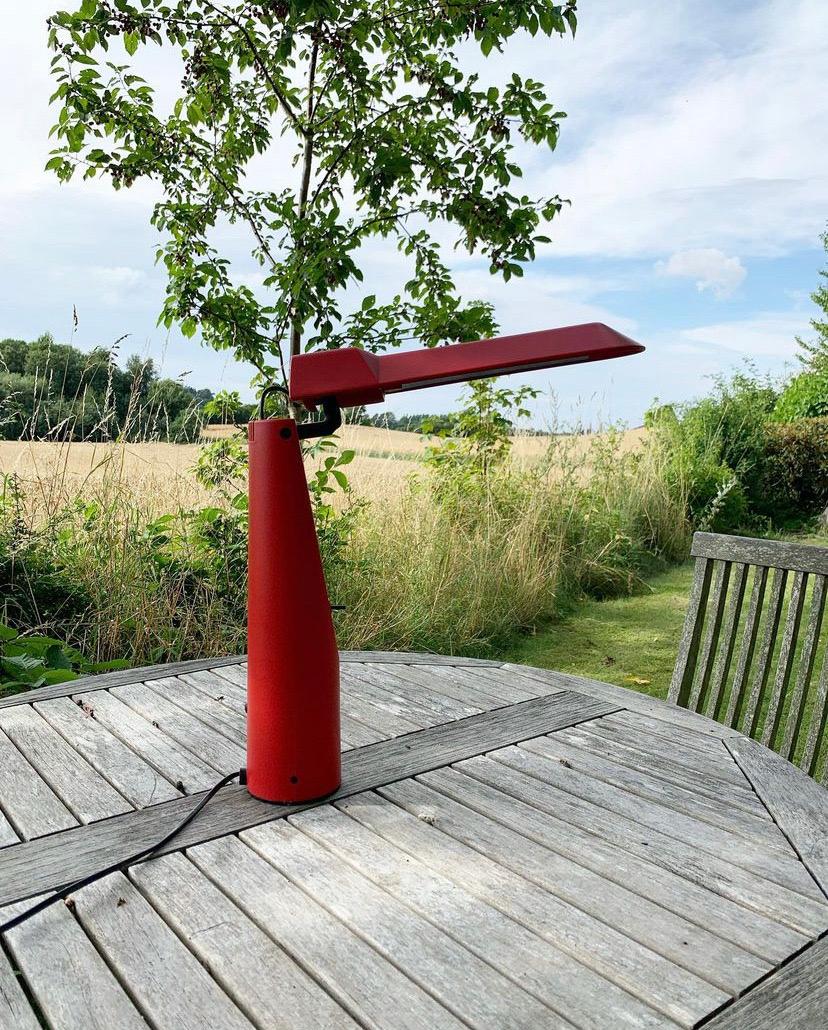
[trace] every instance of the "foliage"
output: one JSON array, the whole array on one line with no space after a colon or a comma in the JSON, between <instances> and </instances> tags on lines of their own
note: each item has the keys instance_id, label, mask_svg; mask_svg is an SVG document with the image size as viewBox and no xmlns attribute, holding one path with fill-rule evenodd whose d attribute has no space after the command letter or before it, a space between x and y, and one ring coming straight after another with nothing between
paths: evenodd
<instances>
[{"instance_id":1,"label":"foliage","mask_svg":"<svg viewBox=\"0 0 828 1030\"><path fill-rule=\"evenodd\" d=\"M125 439L160 439L184 442L197 439L201 432L203 407L212 397L210 390L196 390L176 380L159 377L152 361L132 355L123 370L117 363L117 346L84 352L72 346L57 344L48 333L31 343L10 338L0 342L0 439L46 439L54 441Z\"/></svg>"},{"instance_id":2,"label":"foliage","mask_svg":"<svg viewBox=\"0 0 828 1030\"><path fill-rule=\"evenodd\" d=\"M759 380L749 371L735 373L730 379L715 379L713 394L705 398L679 407L667 405L655 407L647 415L645 423L653 432L663 451L667 477L678 487L687 491L689 519L696 528L726 531L750 525L759 516L758 502L763 501L764 477L770 418L777 399L776 390L770 382Z\"/></svg>"},{"instance_id":3,"label":"foliage","mask_svg":"<svg viewBox=\"0 0 828 1030\"><path fill-rule=\"evenodd\" d=\"M39 528L33 527L26 518L23 489L16 475L2 475L0 479L0 620L31 628L58 624L69 625L82 618L89 605L89 597L80 584L67 573L56 556L61 524Z\"/></svg>"},{"instance_id":4,"label":"foliage","mask_svg":"<svg viewBox=\"0 0 828 1030\"><path fill-rule=\"evenodd\" d=\"M16 693L23 690L75 680L80 675L114 670L129 667L127 662L120 660L95 664L87 661L81 653L52 637L37 635L23 635L0 621L0 696Z\"/></svg>"},{"instance_id":5,"label":"foliage","mask_svg":"<svg viewBox=\"0 0 828 1030\"><path fill-rule=\"evenodd\" d=\"M528 386L513 389L500 387L496 379L486 378L471 382L464 390L465 405L446 419L425 420L421 430L432 433L439 439L426 450L425 462L432 473L432 484L443 503L456 503L460 495L479 490L494 470L502 467L510 452L515 419L530 416L525 402L538 396L538 391Z\"/></svg>"},{"instance_id":6,"label":"foliage","mask_svg":"<svg viewBox=\"0 0 828 1030\"><path fill-rule=\"evenodd\" d=\"M808 419L828 415L828 360L811 369L801 373L788 381L774 409L774 418L781 422L793 422L799 419Z\"/></svg>"},{"instance_id":7,"label":"foliage","mask_svg":"<svg viewBox=\"0 0 828 1030\"><path fill-rule=\"evenodd\" d=\"M207 422L216 422L220 424L229 424L236 423L242 415L249 415L249 406L243 405L239 393L235 391L221 390L203 406L202 413Z\"/></svg>"},{"instance_id":8,"label":"foliage","mask_svg":"<svg viewBox=\"0 0 828 1030\"><path fill-rule=\"evenodd\" d=\"M802 419L785 425L775 425L770 428L767 453L763 474L763 488L756 502L757 510L777 524L797 523L817 516L828 508L828 417Z\"/></svg>"},{"instance_id":9,"label":"foliage","mask_svg":"<svg viewBox=\"0 0 828 1030\"><path fill-rule=\"evenodd\" d=\"M821 314L809 323L817 336L809 341L798 337L799 357L804 370L788 381L773 414L780 422L792 422L798 419L818 417L828 415L828 267L818 272L823 281L811 295L811 299L820 310ZM825 251L828 252L828 231L821 236Z\"/></svg>"},{"instance_id":10,"label":"foliage","mask_svg":"<svg viewBox=\"0 0 828 1030\"><path fill-rule=\"evenodd\" d=\"M823 281L811 295L811 299L820 310L821 315L811 320L811 325L817 337L812 340L797 339L800 349L800 359L807 370L817 372L828 372L828 268L820 270L819 275ZM828 254L828 230L820 236L824 249Z\"/></svg>"},{"instance_id":11,"label":"foliage","mask_svg":"<svg viewBox=\"0 0 828 1030\"><path fill-rule=\"evenodd\" d=\"M53 131L58 144L47 165L64 182L80 171L84 177L107 176L117 189L151 177L163 191L151 221L167 238L157 255L167 268L168 288L161 319L167 327L177 322L188 338L200 330L206 343L255 364L267 380L283 374L287 353L348 343L378 351L413 337L427 345L492 335L491 306L460 299L432 225L448 223L459 247L487 258L492 275L519 276L545 237L540 230L563 206L559 197L532 198L517 190L516 148L524 142L554 148L563 114L548 100L540 83L514 73L504 87L485 84L468 66L469 48L500 51L519 31L550 37L576 31L575 0L424 1L374 0L337 4L327 0L258 4L229 0L84 0L76 12L58 12L49 21L59 119ZM407 260L411 275L400 294L389 297L365 296L357 310L346 309L345 290L363 281L359 252L377 238L390 241ZM263 267L265 300L239 279L217 247L215 228L228 221L249 230L253 257ZM184 67L180 91L172 103L137 72L141 50L168 46ZM297 168L295 187L261 185L255 167L279 140L280 164Z\"/></svg>"}]
</instances>

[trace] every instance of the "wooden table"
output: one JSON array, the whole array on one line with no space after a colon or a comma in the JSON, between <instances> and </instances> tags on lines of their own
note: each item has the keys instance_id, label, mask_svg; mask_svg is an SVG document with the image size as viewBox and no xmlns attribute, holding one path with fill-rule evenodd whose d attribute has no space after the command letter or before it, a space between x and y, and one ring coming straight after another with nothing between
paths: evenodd
<instances>
[{"instance_id":1,"label":"wooden table","mask_svg":"<svg viewBox=\"0 0 828 1030\"><path fill-rule=\"evenodd\" d=\"M828 792L760 746L706 719L621 688L537 669L429 655L343 654L344 784L334 799L304 809L258 803L236 784L224 789L163 856L94 884L7 934L0 957L0 1027L105 1028L311 1028L330 1027L435 1028L636 1027L784 1028L824 1026L828 1001ZM237 658L114 673L0 701L0 894L5 913L160 838L213 782L244 763L246 665Z\"/></svg>"}]
</instances>

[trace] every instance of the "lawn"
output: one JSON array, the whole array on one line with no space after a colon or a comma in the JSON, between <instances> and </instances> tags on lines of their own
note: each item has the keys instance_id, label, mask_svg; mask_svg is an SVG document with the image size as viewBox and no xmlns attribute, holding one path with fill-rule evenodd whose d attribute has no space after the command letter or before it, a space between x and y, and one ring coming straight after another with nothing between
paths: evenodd
<instances>
[{"instance_id":1,"label":"lawn","mask_svg":"<svg viewBox=\"0 0 828 1030\"><path fill-rule=\"evenodd\" d=\"M585 602L568 618L522 641L507 653L506 660L562 671L624 686L662 698L667 695L693 575L693 563L689 562L649 579L643 591L635 596L611 600Z\"/></svg>"}]
</instances>

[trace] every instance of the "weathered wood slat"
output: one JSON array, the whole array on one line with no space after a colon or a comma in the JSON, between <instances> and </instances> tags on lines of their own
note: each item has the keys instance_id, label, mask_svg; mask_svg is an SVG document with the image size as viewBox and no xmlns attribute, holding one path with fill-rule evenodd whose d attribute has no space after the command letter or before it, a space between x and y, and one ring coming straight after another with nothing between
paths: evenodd
<instances>
[{"instance_id":1,"label":"weathered wood slat","mask_svg":"<svg viewBox=\"0 0 828 1030\"><path fill-rule=\"evenodd\" d=\"M426 810L422 814L423 830L417 855L429 866L450 877L484 901L500 910L545 940L566 951L573 957L678 1023L691 1026L717 997L723 1000L724 992L661 958L632 939L595 919L509 868L476 851L467 841L454 839L455 817L450 813L436 829L430 826L433 814ZM398 787L406 788L406 783L388 790L388 796L394 798Z\"/></svg>"},{"instance_id":2,"label":"weathered wood slat","mask_svg":"<svg viewBox=\"0 0 828 1030\"><path fill-rule=\"evenodd\" d=\"M704 928L712 927L722 937L774 965L807 943L804 935L776 922L765 915L746 908L614 843L604 840L571 822L534 809L528 805L456 770L434 771L419 778L378 788L378 793L427 823L441 827L441 814L448 799L460 800L473 811L590 869L604 878ZM344 800L338 806L361 819L375 814L371 806L363 817L361 805ZM506 816L502 820L496 815L502 808Z\"/></svg>"},{"instance_id":3,"label":"weathered wood slat","mask_svg":"<svg viewBox=\"0 0 828 1030\"><path fill-rule=\"evenodd\" d=\"M437 928L308 837L283 820L244 831L241 839L365 940L394 965L440 1001L447 1008L470 1025L498 1027L507 1030L523 1030L526 1026L561 1027L561 1021L552 1011Z\"/></svg>"},{"instance_id":4,"label":"weathered wood slat","mask_svg":"<svg viewBox=\"0 0 828 1030\"><path fill-rule=\"evenodd\" d=\"M516 703L534 696L540 696L549 691L550 686L530 679L518 680L510 669L504 668L487 668L471 670L455 670L453 674L449 673L454 679L458 679L474 687L482 681L485 685L486 690L493 691L507 703ZM442 670L438 670L436 675L446 675Z\"/></svg>"},{"instance_id":5,"label":"weathered wood slat","mask_svg":"<svg viewBox=\"0 0 828 1030\"><path fill-rule=\"evenodd\" d=\"M739 734L736 730L721 725L686 709L629 689L564 673L508 663L502 668L521 682L534 680L546 684L548 689L569 690L616 704L618 708L649 715L653 718L705 736L721 739Z\"/></svg>"},{"instance_id":6,"label":"weathered wood slat","mask_svg":"<svg viewBox=\"0 0 828 1030\"><path fill-rule=\"evenodd\" d=\"M757 661L753 671L750 696L745 714L743 726L745 733L751 736L755 736L761 714L763 699L769 675L783 607L788 574L785 569L778 568L774 570L769 606L765 616L765 625Z\"/></svg>"},{"instance_id":7,"label":"weathered wood slat","mask_svg":"<svg viewBox=\"0 0 828 1030\"><path fill-rule=\"evenodd\" d=\"M41 1030L41 1026L30 1005L10 963L5 954L0 949L0 1030Z\"/></svg>"},{"instance_id":8,"label":"weathered wood slat","mask_svg":"<svg viewBox=\"0 0 828 1030\"><path fill-rule=\"evenodd\" d=\"M632 729L628 724L608 719L590 727L590 732L636 750L644 756L650 755L682 772L693 781L707 784L723 792L721 796L743 799L751 793L749 785L738 768L733 764L724 748L718 753L704 754L676 747L667 740Z\"/></svg>"},{"instance_id":9,"label":"weathered wood slat","mask_svg":"<svg viewBox=\"0 0 828 1030\"><path fill-rule=\"evenodd\" d=\"M548 758L640 797L683 813L705 822L790 854L790 847L785 837L771 820L758 818L723 802L718 803L688 790L605 758L584 747L576 740L568 739L567 730L562 730L551 735L523 742L520 747Z\"/></svg>"},{"instance_id":10,"label":"weathered wood slat","mask_svg":"<svg viewBox=\"0 0 828 1030\"><path fill-rule=\"evenodd\" d=\"M344 713L340 713L340 726L343 742L347 742L352 747L362 747L389 739L394 735L380 731L357 720Z\"/></svg>"},{"instance_id":11,"label":"weathered wood slat","mask_svg":"<svg viewBox=\"0 0 828 1030\"><path fill-rule=\"evenodd\" d=\"M709 783L704 777L693 770L658 755L647 754L643 740L639 741L640 747L635 749L613 733L597 732L601 725L597 721L567 730L567 739L589 753L635 771L677 787L701 799L726 804L731 811L736 810L749 814L768 822L773 822L755 793L729 789L730 785L714 777Z\"/></svg>"},{"instance_id":12,"label":"weathered wood slat","mask_svg":"<svg viewBox=\"0 0 828 1030\"><path fill-rule=\"evenodd\" d=\"M735 727L740 725L746 694L746 688L758 638L759 629L767 582L768 571L766 567L754 568L751 595L731 689L725 721L728 726Z\"/></svg>"},{"instance_id":13,"label":"weathered wood slat","mask_svg":"<svg viewBox=\"0 0 828 1030\"><path fill-rule=\"evenodd\" d=\"M343 668L340 673L342 689L341 696L342 709L347 715L380 732L387 737L398 736L418 730L445 720L437 720L430 716L424 717L422 713L387 693L375 689L355 677L348 668Z\"/></svg>"},{"instance_id":14,"label":"weathered wood slat","mask_svg":"<svg viewBox=\"0 0 828 1030\"><path fill-rule=\"evenodd\" d=\"M13 830L10 835L8 825L4 826L3 837L13 848L18 835L26 840L78 825L78 821L6 735L0 730L0 780L3 812Z\"/></svg>"},{"instance_id":15,"label":"weathered wood slat","mask_svg":"<svg viewBox=\"0 0 828 1030\"><path fill-rule=\"evenodd\" d=\"M639 733L649 736L653 735L660 741L667 739L677 750L699 752L704 756L717 755L721 758L722 752L721 738L681 728L670 723L639 711L627 711L621 710L611 717L614 723L627 726Z\"/></svg>"},{"instance_id":16,"label":"weathered wood slat","mask_svg":"<svg viewBox=\"0 0 828 1030\"><path fill-rule=\"evenodd\" d=\"M459 1030L464 1025L422 989L384 959L371 947L236 837L224 837L191 849L187 856L256 924L319 982L332 997L364 1026L380 1028L385 1025L391 1007L394 1027L404 1030Z\"/></svg>"},{"instance_id":17,"label":"weathered wood slat","mask_svg":"<svg viewBox=\"0 0 828 1030\"><path fill-rule=\"evenodd\" d=\"M349 726L364 743L370 743L414 732L423 727L401 717L394 711L384 709L377 703L376 705L356 695L344 685L340 695L340 705L341 719L347 720Z\"/></svg>"},{"instance_id":18,"label":"weathered wood slat","mask_svg":"<svg viewBox=\"0 0 828 1030\"><path fill-rule=\"evenodd\" d=\"M182 708L172 703L145 684L134 684L116 688L109 692L169 738L198 757L215 771L223 774L242 767L246 757L245 749Z\"/></svg>"},{"instance_id":19,"label":"weathered wood slat","mask_svg":"<svg viewBox=\"0 0 828 1030\"><path fill-rule=\"evenodd\" d=\"M770 1030L814 1030L825 1025L828 1008L828 937L814 944L755 988L704 1025L709 1030L759 1030L764 1027Z\"/></svg>"},{"instance_id":20,"label":"weathered wood slat","mask_svg":"<svg viewBox=\"0 0 828 1030\"><path fill-rule=\"evenodd\" d=\"M603 1030L607 1025L642 1026L674 1025L556 946L545 941L500 910L479 898L451 878L433 854L430 859L423 856L431 850L435 831L374 795L362 795L341 803L343 811L327 806L293 817L289 821L349 863L491 965L502 970L510 979L579 1027ZM390 813L393 822L409 821L409 835L403 831L403 843L386 841ZM378 820L381 829L373 832Z\"/></svg>"},{"instance_id":21,"label":"weathered wood slat","mask_svg":"<svg viewBox=\"0 0 828 1030\"><path fill-rule=\"evenodd\" d=\"M824 575L828 574L828 549L816 546L701 532L694 535L691 553L694 557L735 561L748 564Z\"/></svg>"},{"instance_id":22,"label":"weathered wood slat","mask_svg":"<svg viewBox=\"0 0 828 1030\"><path fill-rule=\"evenodd\" d=\"M359 689L366 697L372 694L377 698L377 703L403 706L405 717L414 719L422 726L455 720L479 713L486 706L466 704L431 690L418 689L403 679L377 672L363 665L352 665L344 671L353 690Z\"/></svg>"},{"instance_id":23,"label":"weathered wood slat","mask_svg":"<svg viewBox=\"0 0 828 1030\"><path fill-rule=\"evenodd\" d=\"M732 754L824 893L828 896L828 792L797 768L753 740L742 738L726 743Z\"/></svg>"},{"instance_id":24,"label":"weathered wood slat","mask_svg":"<svg viewBox=\"0 0 828 1030\"><path fill-rule=\"evenodd\" d=\"M506 698L496 684L484 679L482 669L464 670L453 667L433 666L424 669L418 666L392 665L369 663L369 667L381 673L393 672L395 676L421 689L438 692L462 702L486 709L492 709L538 696L538 692L522 691L517 687L519 696L512 698Z\"/></svg>"},{"instance_id":25,"label":"weathered wood slat","mask_svg":"<svg viewBox=\"0 0 828 1030\"><path fill-rule=\"evenodd\" d=\"M600 721L566 729L566 740L599 757L605 758L651 777L676 786L698 797L727 805L729 809L755 816L766 821L771 820L765 807L753 791L740 789L730 790L730 784L716 778L709 780L698 774L696 770L664 757L648 753L641 740L638 747L632 747L616 733L599 731Z\"/></svg>"},{"instance_id":26,"label":"weathered wood slat","mask_svg":"<svg viewBox=\"0 0 828 1030\"><path fill-rule=\"evenodd\" d=\"M691 688L687 706L692 710L700 712L705 709L709 684L718 645L725 612L731 569L731 562L714 562L715 570L713 588L706 620L703 642L698 660L691 676Z\"/></svg>"},{"instance_id":27,"label":"weathered wood slat","mask_svg":"<svg viewBox=\"0 0 828 1030\"><path fill-rule=\"evenodd\" d=\"M498 667L501 663L493 660L455 656L440 655L431 653L372 651L340 651L340 661L361 663L368 662L399 663L409 665L447 665L459 667Z\"/></svg>"},{"instance_id":28,"label":"weathered wood slat","mask_svg":"<svg viewBox=\"0 0 828 1030\"><path fill-rule=\"evenodd\" d=\"M147 1024L67 907L56 904L7 933L8 946L51 1030L114 1030L146 1030ZM4 909L0 918L6 919L28 906L21 904Z\"/></svg>"},{"instance_id":29,"label":"weathered wood slat","mask_svg":"<svg viewBox=\"0 0 828 1030\"><path fill-rule=\"evenodd\" d=\"M132 810L133 806L75 750L69 746L61 735L31 706L20 706L0 712L0 727L8 736L66 806L80 822L86 823Z\"/></svg>"},{"instance_id":30,"label":"weathered wood slat","mask_svg":"<svg viewBox=\"0 0 828 1030\"><path fill-rule=\"evenodd\" d=\"M75 913L96 947L106 955L109 963L134 1000L153 1026L174 1027L178 1030L250 1030L252 1025L193 955L124 875L115 874L85 888L74 896Z\"/></svg>"},{"instance_id":31,"label":"weathered wood slat","mask_svg":"<svg viewBox=\"0 0 828 1030\"><path fill-rule=\"evenodd\" d=\"M828 724L828 650L823 661L818 687L815 693L809 720L807 740L801 763L802 768L810 775L817 776L819 760L822 746L826 738L826 728ZM828 761L823 770L822 779L824 783L828 777Z\"/></svg>"},{"instance_id":32,"label":"weathered wood slat","mask_svg":"<svg viewBox=\"0 0 828 1030\"><path fill-rule=\"evenodd\" d=\"M515 875L510 882L520 885L519 876L578 910L570 922L574 929L584 914L599 921L584 937L590 941L617 943L622 950L647 949L638 951L649 971L646 989L650 987L650 978L665 969L668 976L674 973L670 966L679 966L729 994L738 992L770 970L771 965L702 928L576 863L456 803L445 801L440 813L439 827L426 830L420 843L420 852L431 852L443 834L448 834ZM369 855L379 847L366 833L358 834L333 814L331 806L291 818L291 822L314 836L320 835L325 844L365 872ZM385 877L377 881L393 893L400 882L400 866L408 868L399 856L385 854ZM432 898L426 908L436 925L445 925L445 912L452 902L443 889L440 903ZM422 873L414 870L409 889L399 896L417 906ZM486 928L473 923L465 929L470 939L486 937ZM601 922L620 932L620 937L606 932ZM570 915L570 909L564 907L562 919ZM647 951L660 957L653 959Z\"/></svg>"},{"instance_id":33,"label":"weathered wood slat","mask_svg":"<svg viewBox=\"0 0 828 1030\"><path fill-rule=\"evenodd\" d=\"M828 925L828 908L813 898L779 885L733 863L730 855L717 856L569 794L491 759L478 757L458 764L456 769L495 788L500 792L496 806L485 814L503 823L511 809L505 795L509 795L535 809L572 823L607 840L636 855L646 858L683 877L810 936L822 932ZM430 774L424 779L430 784L438 783L437 777ZM446 783L440 778L439 788L446 793Z\"/></svg>"},{"instance_id":34,"label":"weathered wood slat","mask_svg":"<svg viewBox=\"0 0 828 1030\"><path fill-rule=\"evenodd\" d=\"M204 659L141 667L83 677L60 684L49 685L0 699L0 708L11 707L20 704L100 690L131 683L141 682L159 677L172 676L195 671L217 669L225 666L238 664L245 657L236 657Z\"/></svg>"},{"instance_id":35,"label":"weathered wood slat","mask_svg":"<svg viewBox=\"0 0 828 1030\"><path fill-rule=\"evenodd\" d=\"M748 566L740 563L735 565L735 571L730 592L730 602L720 639L722 645L717 651L710 686L708 700L705 711L707 715L715 720L719 719L721 707L724 699L724 689L730 669L735 646L738 625L743 603L747 579Z\"/></svg>"},{"instance_id":36,"label":"weathered wood slat","mask_svg":"<svg viewBox=\"0 0 828 1030\"><path fill-rule=\"evenodd\" d=\"M341 1030L358 1026L299 965L291 959L185 856L179 853L148 862L131 870L129 876L164 919L178 934L252 1022L269 1030L317 1030L318 1026Z\"/></svg>"},{"instance_id":37,"label":"weathered wood slat","mask_svg":"<svg viewBox=\"0 0 828 1030\"><path fill-rule=\"evenodd\" d=\"M786 721L784 739L779 751L784 758L792 761L800 738L805 700L812 678L824 613L826 596L826 576L817 576L814 580L808 621L799 662L799 667Z\"/></svg>"},{"instance_id":38,"label":"weathered wood slat","mask_svg":"<svg viewBox=\"0 0 828 1030\"><path fill-rule=\"evenodd\" d=\"M595 805L613 812L714 856L729 855L732 863L805 896L817 896L814 886L801 864L792 852L785 853L762 842L751 840L630 793L623 789L594 779L573 768L568 768L557 762L517 747L511 747L491 753L490 758Z\"/></svg>"},{"instance_id":39,"label":"weathered wood slat","mask_svg":"<svg viewBox=\"0 0 828 1030\"><path fill-rule=\"evenodd\" d=\"M782 716L785 697L793 664L795 647L804 605L807 582L807 574L798 571L794 576L776 669L773 688L762 732L762 743L769 747L774 745Z\"/></svg>"},{"instance_id":40,"label":"weathered wood slat","mask_svg":"<svg viewBox=\"0 0 828 1030\"><path fill-rule=\"evenodd\" d=\"M246 662L247 655L192 660L134 668L84 677L65 683L46 686L30 691L0 699L0 708L103 689L160 678L237 666ZM422 665L443 665L460 668L499 668L502 663L491 660L417 653L393 652L354 652L342 651L339 660L344 663L359 663L371 661L417 666Z\"/></svg>"},{"instance_id":41,"label":"weathered wood slat","mask_svg":"<svg viewBox=\"0 0 828 1030\"><path fill-rule=\"evenodd\" d=\"M247 696L247 670L245 665L238 664L225 666L219 669L186 674L182 674L180 678L230 707L235 711L244 713Z\"/></svg>"},{"instance_id":42,"label":"weathered wood slat","mask_svg":"<svg viewBox=\"0 0 828 1030\"><path fill-rule=\"evenodd\" d=\"M601 716L615 710L612 706L577 694L559 693L491 712L348 752L343 757L343 785L333 797L347 796L546 732ZM67 884L109 862L124 858L157 840L182 819L200 799L195 795L85 826L81 831L0 850L0 904L10 903ZM195 823L182 832L167 850L173 850L285 816L310 806L275 806L252 798L243 787L229 786L216 797Z\"/></svg>"},{"instance_id":43,"label":"weathered wood slat","mask_svg":"<svg viewBox=\"0 0 828 1030\"><path fill-rule=\"evenodd\" d=\"M154 726L150 722L108 691L96 691L89 694L79 695L77 699L85 706L87 712L172 783L188 793L208 788L217 778L215 769Z\"/></svg>"},{"instance_id":44,"label":"weathered wood slat","mask_svg":"<svg viewBox=\"0 0 828 1030\"><path fill-rule=\"evenodd\" d=\"M240 711L235 707L226 703L226 697L216 692L210 694L184 677L172 677L154 680L144 685L144 689L149 690L161 696L210 728L236 744L244 746L246 739L246 717L242 706Z\"/></svg>"},{"instance_id":45,"label":"weathered wood slat","mask_svg":"<svg viewBox=\"0 0 828 1030\"><path fill-rule=\"evenodd\" d=\"M134 806L140 808L179 797L181 793L161 774L88 713L83 706L78 705L70 698L64 697L39 702L33 706L64 738L83 757Z\"/></svg>"},{"instance_id":46,"label":"weathered wood slat","mask_svg":"<svg viewBox=\"0 0 828 1030\"><path fill-rule=\"evenodd\" d=\"M686 707L690 694L703 627L704 620L703 616L709 593L713 563L705 559L696 562L692 587L688 604L688 611L679 645L677 659L669 689L668 698L671 703Z\"/></svg>"}]
</instances>

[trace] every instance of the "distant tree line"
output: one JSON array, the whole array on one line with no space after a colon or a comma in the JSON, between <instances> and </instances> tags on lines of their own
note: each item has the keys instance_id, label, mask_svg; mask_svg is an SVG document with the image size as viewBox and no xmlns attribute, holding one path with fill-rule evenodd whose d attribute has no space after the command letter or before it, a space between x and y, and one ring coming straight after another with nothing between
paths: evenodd
<instances>
[{"instance_id":1,"label":"distant tree line","mask_svg":"<svg viewBox=\"0 0 828 1030\"><path fill-rule=\"evenodd\" d=\"M49 333L32 342L12 338L0 341L0 439L46 439L59 441L121 439L191 440L197 437L205 420L202 409L213 397L211 390L197 390L174 379L160 377L152 359L130 356L123 368L118 365L116 351L99 346L86 353L71 345L57 344Z\"/></svg>"},{"instance_id":2,"label":"distant tree line","mask_svg":"<svg viewBox=\"0 0 828 1030\"><path fill-rule=\"evenodd\" d=\"M364 407L350 409L347 418L349 423L385 429L419 433L431 433L442 429L447 431L452 424L453 416L449 414L445 415L415 414L397 416L392 412L383 412L370 415Z\"/></svg>"},{"instance_id":3,"label":"distant tree line","mask_svg":"<svg viewBox=\"0 0 828 1030\"><path fill-rule=\"evenodd\" d=\"M243 402L237 392L193 388L176 379L161 377L152 359L131 355L121 368L116 348L97 347L85 352L71 345L56 343L49 333L32 342L9 338L0 341L0 440L99 441L113 439L188 442L198 439L205 424L245 424L257 415L258 405ZM364 406L345 413L348 423L413 432L446 432L452 424L452 416L417 414L397 416L390 412L369 415ZM279 399L274 397L271 414L282 414Z\"/></svg>"}]
</instances>

